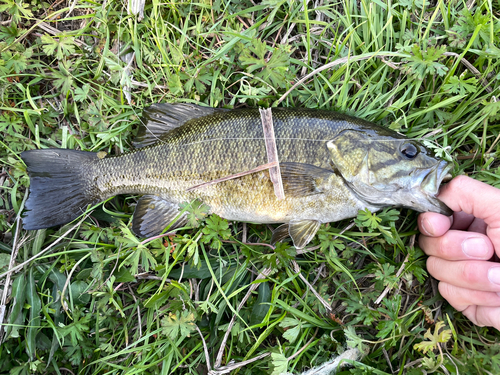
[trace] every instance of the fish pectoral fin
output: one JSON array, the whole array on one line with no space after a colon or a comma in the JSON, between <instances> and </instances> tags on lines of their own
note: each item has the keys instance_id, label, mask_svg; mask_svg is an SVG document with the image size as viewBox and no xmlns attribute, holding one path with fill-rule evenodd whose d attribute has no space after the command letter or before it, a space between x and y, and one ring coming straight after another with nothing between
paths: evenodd
<instances>
[{"instance_id":1,"label":"fish pectoral fin","mask_svg":"<svg viewBox=\"0 0 500 375\"><path fill-rule=\"evenodd\" d=\"M208 107L203 107L198 105L186 103L178 103L174 104L166 103L158 103L144 109L137 135L132 144L137 148L144 147L156 143L166 137L164 136L172 130L181 126L189 120L206 116L221 110Z\"/></svg>"},{"instance_id":2,"label":"fish pectoral fin","mask_svg":"<svg viewBox=\"0 0 500 375\"><path fill-rule=\"evenodd\" d=\"M296 249L301 249L305 247L313 238L318 230L321 224L319 221L313 220L291 220L288 224L288 228L289 234L293 241L294 245Z\"/></svg>"},{"instance_id":3,"label":"fish pectoral fin","mask_svg":"<svg viewBox=\"0 0 500 375\"><path fill-rule=\"evenodd\" d=\"M184 226L187 222L186 216L184 213L180 215L178 204L174 204L159 197L147 195L142 197L141 197L135 209L132 221L132 229L135 234L141 237L147 238L161 234L164 229L170 224L173 223L169 229L174 229Z\"/></svg>"},{"instance_id":4,"label":"fish pectoral fin","mask_svg":"<svg viewBox=\"0 0 500 375\"><path fill-rule=\"evenodd\" d=\"M280 163L280 169L285 196L296 197L302 197L322 193L321 187L321 183L335 173L333 171L321 168L309 164L290 162L286 162L284 163Z\"/></svg>"},{"instance_id":5,"label":"fish pectoral fin","mask_svg":"<svg viewBox=\"0 0 500 375\"><path fill-rule=\"evenodd\" d=\"M286 238L290 236L289 233L289 225L287 224L282 224L273 231L270 244L273 246L278 242L282 241Z\"/></svg>"}]
</instances>

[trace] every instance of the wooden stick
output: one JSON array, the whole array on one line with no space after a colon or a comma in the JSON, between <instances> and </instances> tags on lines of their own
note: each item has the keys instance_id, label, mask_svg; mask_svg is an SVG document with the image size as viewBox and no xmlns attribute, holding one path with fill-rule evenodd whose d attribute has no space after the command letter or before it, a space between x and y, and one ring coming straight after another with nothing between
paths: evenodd
<instances>
[{"instance_id":1,"label":"wooden stick","mask_svg":"<svg viewBox=\"0 0 500 375\"><path fill-rule=\"evenodd\" d=\"M241 172L214 180L190 187L190 188L186 189L186 191L191 191L199 188L216 184L220 182L221 182L233 179L261 171L275 167L275 166L279 164L272 162L274 163L269 163L261 165L253 169L247 171Z\"/></svg>"},{"instance_id":2,"label":"wooden stick","mask_svg":"<svg viewBox=\"0 0 500 375\"><path fill-rule=\"evenodd\" d=\"M271 109L259 109L263 130L268 163L259 166L250 170L234 174L200 184L190 187L186 191L188 192L200 188L213 185L221 182L226 181L254 173L269 169L270 178L273 184L275 194L278 200L281 200L285 198L278 157Z\"/></svg>"},{"instance_id":3,"label":"wooden stick","mask_svg":"<svg viewBox=\"0 0 500 375\"><path fill-rule=\"evenodd\" d=\"M263 128L264 136L265 143L268 161L270 163L276 163L276 165L269 169L270 178L274 186L274 191L276 196L279 201L285 198L282 180L280 170L277 150L275 138L273 122L272 117L272 113L270 108L266 109L259 109L260 114Z\"/></svg>"}]
</instances>

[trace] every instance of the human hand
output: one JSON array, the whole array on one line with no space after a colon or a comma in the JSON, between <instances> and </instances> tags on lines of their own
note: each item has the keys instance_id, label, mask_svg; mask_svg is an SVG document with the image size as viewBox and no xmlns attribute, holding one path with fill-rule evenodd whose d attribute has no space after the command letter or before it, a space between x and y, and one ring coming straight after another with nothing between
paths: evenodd
<instances>
[{"instance_id":1,"label":"human hand","mask_svg":"<svg viewBox=\"0 0 500 375\"><path fill-rule=\"evenodd\" d=\"M486 184L464 176L457 176L439 192L439 199L455 211L452 217L429 212L421 214L418 219L418 224L422 234L419 239L420 246L429 257L427 261L427 268L430 274L440 281L439 290L442 296L456 309L478 326L491 326L500 330L500 265L498 261L500 254L500 190Z\"/></svg>"}]
</instances>

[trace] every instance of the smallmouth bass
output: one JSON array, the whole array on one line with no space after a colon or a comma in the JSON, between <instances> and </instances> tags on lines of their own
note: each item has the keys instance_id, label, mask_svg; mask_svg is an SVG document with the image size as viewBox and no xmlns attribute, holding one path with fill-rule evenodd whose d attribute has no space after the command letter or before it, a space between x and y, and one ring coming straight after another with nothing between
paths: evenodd
<instances>
[{"instance_id":1,"label":"smallmouth bass","mask_svg":"<svg viewBox=\"0 0 500 375\"><path fill-rule=\"evenodd\" d=\"M20 154L26 165L31 180L23 223L26 230L40 229L70 222L80 215L85 209L117 194L142 194L132 218L132 229L138 236L147 237L157 235L178 216L180 203L197 199L208 205L212 212L230 220L258 223L283 223L273 234L272 243L290 236L296 248L303 248L313 238L321 223L333 222L356 216L360 209L375 211L387 206L407 207L421 212L430 211L451 215L451 210L436 198L441 182L450 178L452 164L436 157L424 146L398 133L364 120L330 111L306 109L273 108L272 112L278 156L285 195L285 199L277 200L267 170L187 191L191 187L258 167L268 162L259 109L220 110L189 104L156 104L144 109L141 126L134 144L136 150L118 156L64 149L47 149L26 151ZM170 228L183 226L187 220L182 215Z\"/></svg>"}]
</instances>

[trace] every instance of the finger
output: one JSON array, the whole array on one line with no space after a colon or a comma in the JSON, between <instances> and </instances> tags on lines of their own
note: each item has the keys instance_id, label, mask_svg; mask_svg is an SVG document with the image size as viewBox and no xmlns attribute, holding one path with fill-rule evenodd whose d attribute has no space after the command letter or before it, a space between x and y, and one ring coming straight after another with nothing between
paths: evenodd
<instances>
[{"instance_id":1,"label":"finger","mask_svg":"<svg viewBox=\"0 0 500 375\"><path fill-rule=\"evenodd\" d=\"M419 244L426 254L430 256L435 256L447 260L467 260L471 259L484 260L490 260L494 253L493 246L489 238L485 235L479 233L467 232L454 230L450 230L440 237L430 237L422 235L419 238Z\"/></svg>"},{"instance_id":2,"label":"finger","mask_svg":"<svg viewBox=\"0 0 500 375\"><path fill-rule=\"evenodd\" d=\"M491 307L471 305L461 313L465 316L475 324L479 326L484 326L493 327L500 331L500 307Z\"/></svg>"},{"instance_id":3,"label":"finger","mask_svg":"<svg viewBox=\"0 0 500 375\"><path fill-rule=\"evenodd\" d=\"M428 236L435 237L442 236L448 229L463 230L485 234L486 234L487 226L484 220L476 218L473 215L462 212L455 212L453 216L449 217L440 214L429 212L420 214L418 218L418 224L421 232Z\"/></svg>"},{"instance_id":4,"label":"finger","mask_svg":"<svg viewBox=\"0 0 500 375\"><path fill-rule=\"evenodd\" d=\"M437 237L441 236L449 230L451 226L453 221L452 217L448 217L437 213L429 212L419 214L418 221L419 230L426 235L432 237Z\"/></svg>"},{"instance_id":5,"label":"finger","mask_svg":"<svg viewBox=\"0 0 500 375\"><path fill-rule=\"evenodd\" d=\"M476 218L472 215L462 211L458 212L454 212L453 217L453 223L451 227L452 229L461 230L467 230L475 219Z\"/></svg>"},{"instance_id":6,"label":"finger","mask_svg":"<svg viewBox=\"0 0 500 375\"><path fill-rule=\"evenodd\" d=\"M487 228L487 226L484 220L476 218L471 224L468 228L469 233L470 232L474 232L479 233L486 234Z\"/></svg>"},{"instance_id":7,"label":"finger","mask_svg":"<svg viewBox=\"0 0 500 375\"><path fill-rule=\"evenodd\" d=\"M460 287L468 289L490 292L500 292L500 264L494 262L473 260L461 261L453 261L445 260L434 256L430 256L427 261L427 269L432 276L441 281Z\"/></svg>"},{"instance_id":8,"label":"finger","mask_svg":"<svg viewBox=\"0 0 500 375\"><path fill-rule=\"evenodd\" d=\"M494 307L500 307L500 297L497 293L473 290L459 287L445 282L440 282L438 286L440 294L458 311L463 311L467 308L472 305ZM498 317L500 321L500 315Z\"/></svg>"},{"instance_id":9,"label":"finger","mask_svg":"<svg viewBox=\"0 0 500 375\"><path fill-rule=\"evenodd\" d=\"M445 186L439 193L439 198L454 211L463 211L483 220L488 225L487 234L491 239L496 250L500 252L500 190L486 184L464 176L458 176Z\"/></svg>"}]
</instances>

